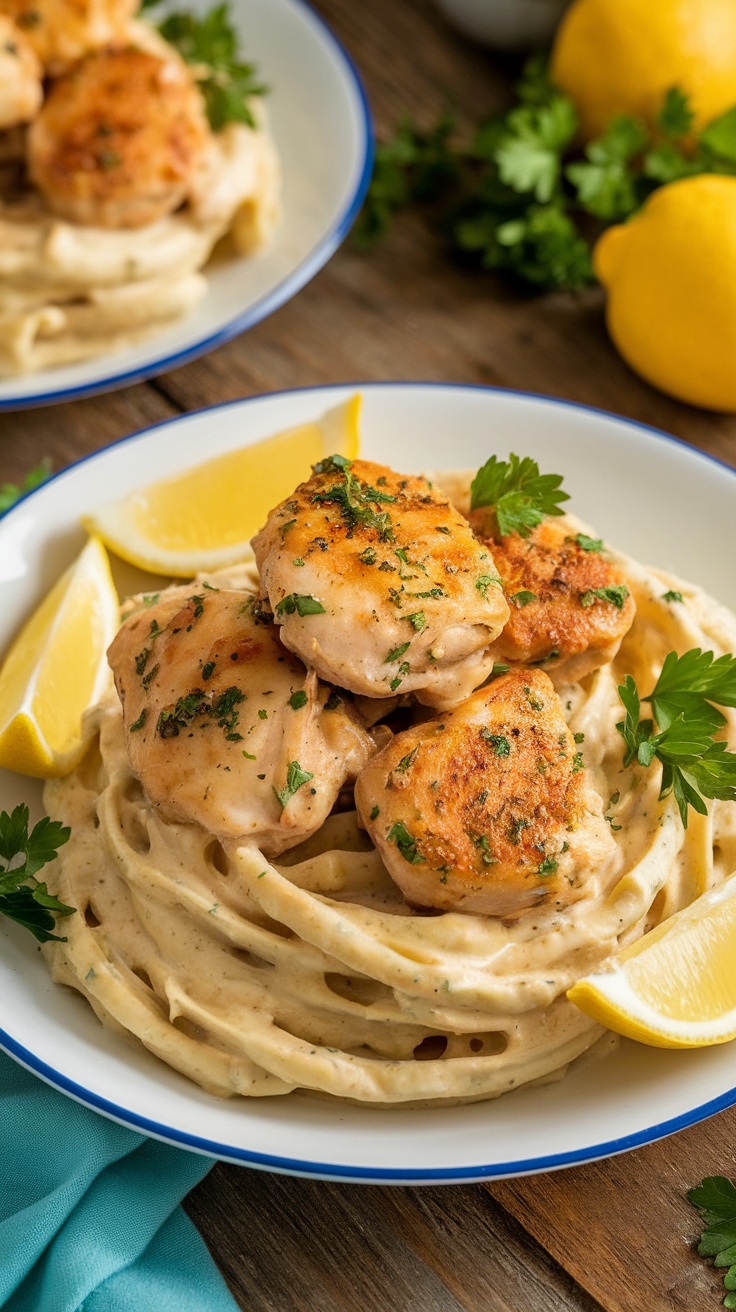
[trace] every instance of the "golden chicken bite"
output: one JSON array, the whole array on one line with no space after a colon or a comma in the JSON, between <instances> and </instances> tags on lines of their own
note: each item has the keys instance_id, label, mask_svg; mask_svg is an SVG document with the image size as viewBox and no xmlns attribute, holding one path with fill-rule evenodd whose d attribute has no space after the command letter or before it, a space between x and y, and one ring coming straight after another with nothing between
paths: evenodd
<instances>
[{"instance_id":1,"label":"golden chicken bite","mask_svg":"<svg viewBox=\"0 0 736 1312\"><path fill-rule=\"evenodd\" d=\"M210 137L201 95L184 65L138 49L107 49L88 56L53 84L41 111L29 129L28 150L30 176L51 209L71 222L107 228L134 228L149 224L173 211L182 203Z\"/></svg>"},{"instance_id":2,"label":"golden chicken bite","mask_svg":"<svg viewBox=\"0 0 736 1312\"><path fill-rule=\"evenodd\" d=\"M635 603L623 571L606 557L601 543L581 533L568 520L545 518L526 538L515 532L502 537L498 534L492 508L470 511L468 519L480 539L491 549L510 607L510 617L494 647L498 660L528 664L542 663L555 682L572 682L613 659L635 616Z\"/></svg>"},{"instance_id":3,"label":"golden chicken bite","mask_svg":"<svg viewBox=\"0 0 736 1312\"><path fill-rule=\"evenodd\" d=\"M370 761L357 780L355 794L358 811L389 873L411 905L509 918L551 900L561 907L578 899L592 875L615 846L602 814L601 800L589 785L583 764L563 715L561 703L546 673L518 669L501 676L453 711L400 733Z\"/></svg>"},{"instance_id":4,"label":"golden chicken bite","mask_svg":"<svg viewBox=\"0 0 736 1312\"><path fill-rule=\"evenodd\" d=\"M263 591L273 609L283 642L323 677L358 694L376 698L413 691L420 701L435 707L455 706L487 677L494 661L488 649L509 615L489 548L480 544L451 502L424 478L400 475L383 465L332 457L316 465L312 477L271 513L266 524L253 541Z\"/></svg>"},{"instance_id":5,"label":"golden chicken bite","mask_svg":"<svg viewBox=\"0 0 736 1312\"><path fill-rule=\"evenodd\" d=\"M0 131L29 121L37 112L41 104L43 94L40 64L31 46L24 35L9 17L0 12Z\"/></svg>"},{"instance_id":6,"label":"golden chicken bite","mask_svg":"<svg viewBox=\"0 0 736 1312\"><path fill-rule=\"evenodd\" d=\"M128 39L129 25L139 7L138 0L0 0L0 12L9 15L23 32L45 69L52 74L58 73L90 52Z\"/></svg>"},{"instance_id":7,"label":"golden chicken bite","mask_svg":"<svg viewBox=\"0 0 736 1312\"><path fill-rule=\"evenodd\" d=\"M279 643L276 628L259 614L253 593L191 586L167 590L153 607L137 610L121 628L107 653L122 706L129 760L152 804L168 819L194 823L224 839L243 837L255 841L270 855L276 855L313 834L325 821L345 780L358 774L376 747L346 699L336 696Z\"/></svg>"}]
</instances>

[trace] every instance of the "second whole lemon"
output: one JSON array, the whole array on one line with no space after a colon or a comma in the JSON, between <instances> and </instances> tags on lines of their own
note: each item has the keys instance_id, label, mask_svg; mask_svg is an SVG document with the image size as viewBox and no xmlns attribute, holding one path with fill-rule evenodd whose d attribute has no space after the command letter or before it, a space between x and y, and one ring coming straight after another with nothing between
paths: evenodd
<instances>
[{"instance_id":1,"label":"second whole lemon","mask_svg":"<svg viewBox=\"0 0 736 1312\"><path fill-rule=\"evenodd\" d=\"M576 102L582 134L586 140L601 134L613 115L628 114L653 119L667 91L677 85L690 99L698 128L736 103L736 0L574 0L559 27L552 54L551 71L552 81Z\"/></svg>"},{"instance_id":2,"label":"second whole lemon","mask_svg":"<svg viewBox=\"0 0 736 1312\"><path fill-rule=\"evenodd\" d=\"M618 350L632 368L654 386L683 401L709 409L736 412L736 177L701 175L661 187L628 223L607 229L593 251L595 272L608 293L606 314L609 331Z\"/></svg>"}]
</instances>

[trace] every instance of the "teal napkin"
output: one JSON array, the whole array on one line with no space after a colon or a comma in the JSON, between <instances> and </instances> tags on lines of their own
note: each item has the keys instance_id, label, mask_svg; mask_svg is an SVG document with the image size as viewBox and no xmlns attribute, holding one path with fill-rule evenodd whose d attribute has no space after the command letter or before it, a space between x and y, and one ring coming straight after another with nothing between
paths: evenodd
<instances>
[{"instance_id":1,"label":"teal napkin","mask_svg":"<svg viewBox=\"0 0 736 1312\"><path fill-rule=\"evenodd\" d=\"M200 1236L178 1203L204 1177L213 1164L210 1159L159 1143L120 1126L60 1094L0 1053L0 1307L6 1312L238 1312L236 1307Z\"/></svg>"}]
</instances>

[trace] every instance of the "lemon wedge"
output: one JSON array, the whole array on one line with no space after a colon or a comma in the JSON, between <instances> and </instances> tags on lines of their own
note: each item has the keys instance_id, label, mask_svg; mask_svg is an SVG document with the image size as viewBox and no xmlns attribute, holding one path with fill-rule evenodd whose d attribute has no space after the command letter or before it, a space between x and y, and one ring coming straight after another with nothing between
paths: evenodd
<instances>
[{"instance_id":1,"label":"lemon wedge","mask_svg":"<svg viewBox=\"0 0 736 1312\"><path fill-rule=\"evenodd\" d=\"M352 460L358 454L361 395L356 394L315 421L279 433L250 446L237 449L190 468L183 473L141 488L122 500L104 506L82 520L89 531L98 535L117 556L148 571L178 577L189 577L201 570L214 570L250 557L250 539L266 521L268 513L310 474L311 465L330 454L340 454Z\"/></svg>"},{"instance_id":2,"label":"lemon wedge","mask_svg":"<svg viewBox=\"0 0 736 1312\"><path fill-rule=\"evenodd\" d=\"M610 967L581 979L567 993L568 998L587 1014L610 1029L651 1046L671 1048L693 1048L728 1042L736 1037L736 873L621 952Z\"/></svg>"},{"instance_id":3,"label":"lemon wedge","mask_svg":"<svg viewBox=\"0 0 736 1312\"><path fill-rule=\"evenodd\" d=\"M0 765L26 775L42 778L67 774L81 759L87 744L81 725L82 713L99 699L110 676L104 655L119 625L119 604L104 546L95 538L90 540L74 564L62 576L19 633L0 670Z\"/></svg>"}]
</instances>

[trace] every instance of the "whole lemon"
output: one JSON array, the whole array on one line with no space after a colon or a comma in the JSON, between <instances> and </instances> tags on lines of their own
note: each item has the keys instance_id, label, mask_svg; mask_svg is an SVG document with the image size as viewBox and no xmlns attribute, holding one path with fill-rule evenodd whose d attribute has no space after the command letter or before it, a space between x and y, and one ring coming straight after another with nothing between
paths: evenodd
<instances>
[{"instance_id":1,"label":"whole lemon","mask_svg":"<svg viewBox=\"0 0 736 1312\"><path fill-rule=\"evenodd\" d=\"M606 316L611 338L628 364L654 386L684 401L710 409L736 412L736 177L702 175L668 184L655 192L637 214L625 224L609 228L598 241L593 254L595 272L608 293Z\"/></svg>"},{"instance_id":2,"label":"whole lemon","mask_svg":"<svg viewBox=\"0 0 736 1312\"><path fill-rule=\"evenodd\" d=\"M558 29L551 60L551 79L577 103L582 135L586 139L599 135L613 116L624 113L653 118L667 90L676 85L690 97L699 127L736 103L736 0L574 0Z\"/></svg>"}]
</instances>

